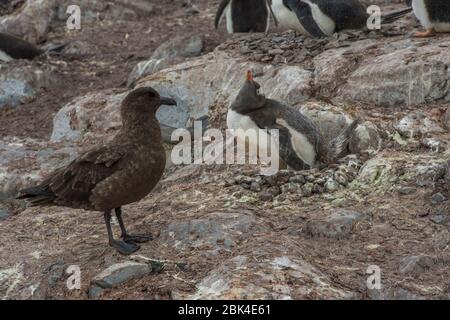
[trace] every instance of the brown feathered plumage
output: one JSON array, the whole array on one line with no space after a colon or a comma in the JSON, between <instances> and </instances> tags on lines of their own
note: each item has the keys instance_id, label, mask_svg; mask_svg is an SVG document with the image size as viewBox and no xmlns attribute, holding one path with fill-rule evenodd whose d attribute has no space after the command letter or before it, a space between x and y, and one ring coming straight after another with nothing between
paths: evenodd
<instances>
[{"instance_id":1,"label":"brown feathered plumage","mask_svg":"<svg viewBox=\"0 0 450 320\"><path fill-rule=\"evenodd\" d=\"M83 154L67 166L57 170L38 186L22 190L18 199L27 199L32 206L64 206L73 208L104 212L110 238L110 244L117 248L121 253L127 254L136 251L139 247L134 243L149 240L145 237L135 237L127 234L121 217L121 206L140 200L153 190L163 174L166 162L160 127L155 114L160 105L176 105L175 100L163 98L152 88L139 88L130 93L122 103L121 110L123 125L121 130L112 141L100 147L95 148ZM122 231L124 242L113 239L109 224L111 211L115 209Z\"/></svg>"}]
</instances>

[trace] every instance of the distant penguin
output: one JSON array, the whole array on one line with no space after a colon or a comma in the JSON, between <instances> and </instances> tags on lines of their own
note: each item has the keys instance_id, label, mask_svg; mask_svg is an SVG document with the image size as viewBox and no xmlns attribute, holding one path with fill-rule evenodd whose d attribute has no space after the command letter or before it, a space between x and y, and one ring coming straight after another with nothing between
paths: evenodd
<instances>
[{"instance_id":1,"label":"distant penguin","mask_svg":"<svg viewBox=\"0 0 450 320\"><path fill-rule=\"evenodd\" d=\"M226 16L227 27L228 33L232 34L235 33L260 32L267 32L270 26L270 15L271 10L268 2L269 0L222 0L219 6L215 19L215 28L218 29L220 23L224 16Z\"/></svg>"},{"instance_id":2,"label":"distant penguin","mask_svg":"<svg viewBox=\"0 0 450 320\"><path fill-rule=\"evenodd\" d=\"M278 155L281 161L290 168L296 170L310 169L320 164L331 164L344 155L348 147L348 143L359 122L359 118L333 140L327 142L316 125L306 116L299 111L291 107L274 100L266 98L261 91L261 86L254 80L250 70L247 74L247 79L236 98L231 105L227 115L227 125L229 129L255 130L264 129L268 130L279 129L279 145L268 137L267 141L272 141L271 149L273 153L273 146L278 147ZM237 137L242 140L245 137Z\"/></svg>"},{"instance_id":3,"label":"distant penguin","mask_svg":"<svg viewBox=\"0 0 450 320\"><path fill-rule=\"evenodd\" d=\"M414 35L417 37L428 37L433 35L437 32L450 32L450 0L406 0L407 5L412 6L413 11L416 16L421 23L426 29L426 32L419 32Z\"/></svg>"},{"instance_id":4,"label":"distant penguin","mask_svg":"<svg viewBox=\"0 0 450 320\"><path fill-rule=\"evenodd\" d=\"M367 22L370 16L367 12L367 8L357 0L272 0L272 10L280 25L295 30L301 34L318 38L328 36L340 31L348 29L362 29L367 26ZM389 13L381 17L381 23L386 24L391 23L413 10L410 8L400 10Z\"/></svg>"},{"instance_id":5,"label":"distant penguin","mask_svg":"<svg viewBox=\"0 0 450 320\"><path fill-rule=\"evenodd\" d=\"M58 52L68 44L58 45L53 47L46 51L41 49L34 45L22 39L10 34L0 32L0 61L8 62L14 59L24 59L31 60L47 52Z\"/></svg>"}]
</instances>

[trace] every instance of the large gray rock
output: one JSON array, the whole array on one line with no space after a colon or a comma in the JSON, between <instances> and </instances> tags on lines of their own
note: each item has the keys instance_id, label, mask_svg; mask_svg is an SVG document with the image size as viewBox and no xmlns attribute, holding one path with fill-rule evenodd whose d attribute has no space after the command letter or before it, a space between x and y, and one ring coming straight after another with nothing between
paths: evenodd
<instances>
[{"instance_id":1,"label":"large gray rock","mask_svg":"<svg viewBox=\"0 0 450 320\"><path fill-rule=\"evenodd\" d=\"M314 72L315 76L314 79L317 90L323 97L333 97L338 89L359 65L360 61L365 50L376 47L376 40L370 39L358 41L353 42L351 46L347 47L327 50L313 58L315 70Z\"/></svg>"},{"instance_id":2,"label":"large gray rock","mask_svg":"<svg viewBox=\"0 0 450 320\"><path fill-rule=\"evenodd\" d=\"M443 50L441 45L448 42L447 37L431 42L414 42L410 40L404 40L392 45L394 50L362 62L355 72L347 79L347 83L339 89L339 95L343 100L354 103L355 101L383 106L393 106L401 104L416 105L441 99L450 100L450 92L449 88L450 72L448 66L450 59L450 50Z\"/></svg>"},{"instance_id":3,"label":"large gray rock","mask_svg":"<svg viewBox=\"0 0 450 320\"><path fill-rule=\"evenodd\" d=\"M144 76L149 75L166 68L177 63L180 63L189 58L195 57L200 55L203 49L203 38L197 35L178 36L165 42L156 49L149 60L140 62L133 70L130 75L128 81L128 85L132 86L135 81Z\"/></svg>"},{"instance_id":4,"label":"large gray rock","mask_svg":"<svg viewBox=\"0 0 450 320\"><path fill-rule=\"evenodd\" d=\"M321 237L334 238L338 239L346 237L351 234L355 225L357 221L361 220L364 216L360 213L343 209L331 213L330 215L323 219L310 221L306 227L306 232L310 235L314 237Z\"/></svg>"},{"instance_id":5,"label":"large gray rock","mask_svg":"<svg viewBox=\"0 0 450 320\"><path fill-rule=\"evenodd\" d=\"M36 44L45 40L50 24L55 16L56 0L27 0L23 7L22 7L16 13L2 17L0 17L0 32L8 32L16 35L32 43Z\"/></svg>"},{"instance_id":6,"label":"large gray rock","mask_svg":"<svg viewBox=\"0 0 450 320\"><path fill-rule=\"evenodd\" d=\"M54 123L53 130L51 137L51 141L76 141L81 139L86 135L105 136L108 132L117 130L121 127L120 108L121 101L125 98L126 94L116 92L112 90L105 90L92 93L75 99L63 107L56 115L53 122Z\"/></svg>"},{"instance_id":7,"label":"large gray rock","mask_svg":"<svg viewBox=\"0 0 450 320\"><path fill-rule=\"evenodd\" d=\"M394 124L394 127L403 137L410 138L420 137L435 133L443 133L444 130L439 122L431 118L421 110L416 111L411 113L402 118L398 123Z\"/></svg>"},{"instance_id":8,"label":"large gray rock","mask_svg":"<svg viewBox=\"0 0 450 320\"><path fill-rule=\"evenodd\" d=\"M58 80L50 68L43 67L39 67L32 65L12 65L0 69L0 108L6 106L14 107L20 104L27 99L34 97L42 88L49 87Z\"/></svg>"},{"instance_id":9,"label":"large gray rock","mask_svg":"<svg viewBox=\"0 0 450 320\"><path fill-rule=\"evenodd\" d=\"M75 158L78 153L77 149L73 147L68 147L61 144L47 142L29 139L20 139L8 137L0 140L0 201L15 195L19 189L34 183L40 180L47 174L60 166L66 164Z\"/></svg>"},{"instance_id":10,"label":"large gray rock","mask_svg":"<svg viewBox=\"0 0 450 320\"><path fill-rule=\"evenodd\" d=\"M328 141L334 138L350 125L353 119L340 108L329 104L313 102L306 102L299 110L311 118L317 124L325 138ZM379 134L378 129L372 122L363 122L356 129L350 141L350 149L351 153L358 154L365 152L375 152L379 150L381 145L381 138Z\"/></svg>"},{"instance_id":11,"label":"large gray rock","mask_svg":"<svg viewBox=\"0 0 450 320\"><path fill-rule=\"evenodd\" d=\"M82 16L83 18L82 23L91 23L100 20L116 20L134 21L140 18L152 15L155 11L155 4L145 0L114 0L113 2L101 0L78 0L75 2L72 0L56 0L58 5L56 10L57 18L62 21L66 21L68 17L66 10L69 5L79 5L82 10Z\"/></svg>"},{"instance_id":12,"label":"large gray rock","mask_svg":"<svg viewBox=\"0 0 450 320\"><path fill-rule=\"evenodd\" d=\"M89 290L89 295L91 298L95 298L99 297L102 293L104 289L110 289L120 285L132 279L138 278L146 275L150 273L151 271L148 264L135 262L131 261L126 261L128 262L118 263L113 265L109 267L93 278L91 282L91 286Z\"/></svg>"},{"instance_id":13,"label":"large gray rock","mask_svg":"<svg viewBox=\"0 0 450 320\"><path fill-rule=\"evenodd\" d=\"M263 230L261 225L257 225L257 220L251 212L241 211L237 212L222 212L208 213L204 218L192 220L171 222L166 230L162 231L161 236L162 240L174 246L177 250L196 249L201 249L205 252L216 254L223 250L230 251L238 243L249 237L254 233Z\"/></svg>"},{"instance_id":14,"label":"large gray rock","mask_svg":"<svg viewBox=\"0 0 450 320\"><path fill-rule=\"evenodd\" d=\"M357 184L362 186L379 187L382 189L389 189L394 185L403 182L415 184L418 187L434 187L437 181L446 175L446 159L441 157L437 154L428 154L414 155L403 153L392 154L380 153L375 157L366 162L361 169L357 179Z\"/></svg>"}]
</instances>

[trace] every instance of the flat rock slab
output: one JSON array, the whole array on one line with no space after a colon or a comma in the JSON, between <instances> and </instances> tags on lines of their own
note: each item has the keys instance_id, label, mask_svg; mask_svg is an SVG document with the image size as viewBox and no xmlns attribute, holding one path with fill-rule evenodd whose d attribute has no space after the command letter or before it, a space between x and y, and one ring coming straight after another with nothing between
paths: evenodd
<instances>
[{"instance_id":1,"label":"flat rock slab","mask_svg":"<svg viewBox=\"0 0 450 320\"><path fill-rule=\"evenodd\" d=\"M40 180L50 172L74 159L79 154L77 148L71 147L56 143L52 143L31 139L21 139L8 137L0 140L0 201L16 194L19 189Z\"/></svg>"},{"instance_id":2,"label":"flat rock slab","mask_svg":"<svg viewBox=\"0 0 450 320\"><path fill-rule=\"evenodd\" d=\"M9 62L5 68L0 68L0 108L7 106L11 107L15 107L21 104L24 100L32 98L44 88L50 86L56 82L57 80L54 73L51 68L45 67L41 67L21 62Z\"/></svg>"},{"instance_id":3,"label":"flat rock slab","mask_svg":"<svg viewBox=\"0 0 450 320\"><path fill-rule=\"evenodd\" d=\"M148 265L144 263L140 263L130 261L126 262L115 264L109 267L105 270L93 278L91 282L91 286L89 292L89 296L92 298L98 297L102 293L103 289L109 289L122 284L132 279L144 276L150 273L151 271Z\"/></svg>"},{"instance_id":4,"label":"flat rock slab","mask_svg":"<svg viewBox=\"0 0 450 320\"><path fill-rule=\"evenodd\" d=\"M266 229L259 224L255 216L249 212L243 211L238 212L217 212L206 214L204 218L185 221L177 221L171 222L166 230L162 231L161 236L162 240L174 246L177 250L196 249L200 249L205 253L216 254L223 250L229 251L240 242L250 237L254 233Z\"/></svg>"},{"instance_id":5,"label":"flat rock slab","mask_svg":"<svg viewBox=\"0 0 450 320\"><path fill-rule=\"evenodd\" d=\"M306 232L313 237L320 237L335 238L337 239L346 237L350 235L356 223L363 218L363 214L357 212L341 209L343 210L338 210L332 213L324 219L315 221L309 221L306 227Z\"/></svg>"},{"instance_id":6,"label":"flat rock slab","mask_svg":"<svg viewBox=\"0 0 450 320\"><path fill-rule=\"evenodd\" d=\"M23 38L28 41L35 44L45 40L50 24L55 16L56 0L27 0L25 4L18 11L6 16L0 18L0 32L7 32Z\"/></svg>"},{"instance_id":7,"label":"flat rock slab","mask_svg":"<svg viewBox=\"0 0 450 320\"><path fill-rule=\"evenodd\" d=\"M347 84L340 88L339 95L346 101L350 103L357 101L364 103L388 107L398 105L417 105L442 99L450 101L449 71L450 51L441 45L448 45L448 38L441 38L431 42L413 42L408 39L392 45L399 49L383 54L369 60L361 62L359 67L351 75L347 80Z\"/></svg>"},{"instance_id":8,"label":"flat rock slab","mask_svg":"<svg viewBox=\"0 0 450 320\"><path fill-rule=\"evenodd\" d=\"M413 155L400 153L393 155L381 153L375 157L366 162L361 169L356 182L356 186L369 186L384 189L388 189L394 185L402 182L415 184L416 187L434 187L435 183L446 174L447 168L446 159L438 154L433 155L429 154Z\"/></svg>"},{"instance_id":9,"label":"flat rock slab","mask_svg":"<svg viewBox=\"0 0 450 320\"><path fill-rule=\"evenodd\" d=\"M158 47L153 53L149 60L138 63L129 76L128 82L128 86L132 86L138 79L169 67L178 63L180 63L187 59L201 55L203 47L203 38L197 35L192 36L179 36L169 40Z\"/></svg>"}]
</instances>

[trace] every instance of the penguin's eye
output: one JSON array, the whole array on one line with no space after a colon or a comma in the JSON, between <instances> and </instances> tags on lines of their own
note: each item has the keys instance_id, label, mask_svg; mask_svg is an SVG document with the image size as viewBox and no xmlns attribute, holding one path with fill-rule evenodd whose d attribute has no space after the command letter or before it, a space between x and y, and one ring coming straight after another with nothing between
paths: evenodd
<instances>
[{"instance_id":1,"label":"penguin's eye","mask_svg":"<svg viewBox=\"0 0 450 320\"><path fill-rule=\"evenodd\" d=\"M264 94L262 88L259 87L257 90L257 95L260 96L264 96Z\"/></svg>"}]
</instances>

